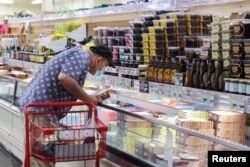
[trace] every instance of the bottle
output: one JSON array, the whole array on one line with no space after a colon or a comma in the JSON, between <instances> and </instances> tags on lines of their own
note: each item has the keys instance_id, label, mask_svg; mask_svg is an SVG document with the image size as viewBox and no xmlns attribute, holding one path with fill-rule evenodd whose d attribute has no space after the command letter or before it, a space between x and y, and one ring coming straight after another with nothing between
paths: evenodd
<instances>
[{"instance_id":1,"label":"bottle","mask_svg":"<svg viewBox=\"0 0 250 167\"><path fill-rule=\"evenodd\" d=\"M163 76L163 83L170 83L170 77L171 65L169 60L168 57L165 61L164 65Z\"/></svg>"},{"instance_id":2,"label":"bottle","mask_svg":"<svg viewBox=\"0 0 250 167\"><path fill-rule=\"evenodd\" d=\"M191 59L187 59L186 64L185 80L184 86L187 86L188 88L189 84L189 80L191 73L191 67L192 63L191 62L192 60Z\"/></svg>"},{"instance_id":3,"label":"bottle","mask_svg":"<svg viewBox=\"0 0 250 167\"><path fill-rule=\"evenodd\" d=\"M171 64L170 79L170 83L173 84L175 83L175 75L177 71L177 67L178 69L177 64L177 63L175 59L172 59Z\"/></svg>"},{"instance_id":4,"label":"bottle","mask_svg":"<svg viewBox=\"0 0 250 167\"><path fill-rule=\"evenodd\" d=\"M155 58L156 57L152 57L149 64L148 69L148 73L147 71L148 77L148 81L153 81L154 68Z\"/></svg>"},{"instance_id":5,"label":"bottle","mask_svg":"<svg viewBox=\"0 0 250 167\"><path fill-rule=\"evenodd\" d=\"M190 72L189 81L189 87L195 87L195 80L193 79L195 79L196 65L196 59L194 59L193 58Z\"/></svg>"},{"instance_id":6,"label":"bottle","mask_svg":"<svg viewBox=\"0 0 250 167\"><path fill-rule=\"evenodd\" d=\"M141 81L146 81L147 79L147 73L148 69L147 65L143 64L140 64L139 67L139 75L138 79Z\"/></svg>"},{"instance_id":7,"label":"bottle","mask_svg":"<svg viewBox=\"0 0 250 167\"><path fill-rule=\"evenodd\" d=\"M152 76L152 78L154 82L157 82L158 77L158 73L159 65L160 61L158 60L156 60L154 64L153 78Z\"/></svg>"},{"instance_id":8,"label":"bottle","mask_svg":"<svg viewBox=\"0 0 250 167\"><path fill-rule=\"evenodd\" d=\"M133 79L138 79L139 75L139 71L138 64L136 61L134 64L133 62L132 71L132 75L133 73L132 78Z\"/></svg>"},{"instance_id":9,"label":"bottle","mask_svg":"<svg viewBox=\"0 0 250 167\"><path fill-rule=\"evenodd\" d=\"M223 89L223 60L218 60L217 65L215 72L215 76L214 87L213 89L216 91L222 91Z\"/></svg>"},{"instance_id":10,"label":"bottle","mask_svg":"<svg viewBox=\"0 0 250 167\"><path fill-rule=\"evenodd\" d=\"M199 84L200 84L199 88L204 89L207 87L208 73L208 71L207 60L202 60L200 66L199 81L200 81Z\"/></svg>"},{"instance_id":11,"label":"bottle","mask_svg":"<svg viewBox=\"0 0 250 167\"><path fill-rule=\"evenodd\" d=\"M163 82L163 76L164 66L164 62L165 62L163 58L159 63L158 70L157 82Z\"/></svg>"},{"instance_id":12,"label":"bottle","mask_svg":"<svg viewBox=\"0 0 250 167\"><path fill-rule=\"evenodd\" d=\"M214 86L215 74L215 68L216 70L215 65L215 61L213 60L209 60L208 63L208 67L207 76L208 74L207 81L207 89L209 90L213 90Z\"/></svg>"},{"instance_id":13,"label":"bottle","mask_svg":"<svg viewBox=\"0 0 250 167\"><path fill-rule=\"evenodd\" d=\"M196 61L196 69L194 77L194 84L195 88L200 88L200 77L199 79L200 75L200 69L201 61L202 60L198 59Z\"/></svg>"}]
</instances>

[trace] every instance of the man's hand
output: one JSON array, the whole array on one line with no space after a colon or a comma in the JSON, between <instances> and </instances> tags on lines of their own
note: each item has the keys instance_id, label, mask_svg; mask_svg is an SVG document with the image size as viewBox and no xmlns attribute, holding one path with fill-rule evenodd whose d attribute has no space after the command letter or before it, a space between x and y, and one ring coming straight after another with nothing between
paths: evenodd
<instances>
[{"instance_id":1,"label":"man's hand","mask_svg":"<svg viewBox=\"0 0 250 167\"><path fill-rule=\"evenodd\" d=\"M97 105L98 103L102 103L102 100L96 96L95 95L91 95L93 96L90 96L91 102L92 102Z\"/></svg>"}]
</instances>

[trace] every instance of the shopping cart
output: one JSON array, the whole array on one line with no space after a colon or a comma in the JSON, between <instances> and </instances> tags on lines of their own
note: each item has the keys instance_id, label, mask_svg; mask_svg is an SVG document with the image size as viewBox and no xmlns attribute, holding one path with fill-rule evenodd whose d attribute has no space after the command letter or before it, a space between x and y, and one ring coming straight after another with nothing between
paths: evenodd
<instances>
[{"instance_id":1,"label":"shopping cart","mask_svg":"<svg viewBox=\"0 0 250 167\"><path fill-rule=\"evenodd\" d=\"M54 162L52 163L60 162L77 161L96 160L95 167L99 167L99 159L106 157L106 134L108 127L97 118L97 110L95 104L84 102L46 102L44 103L29 104L25 106L25 131L26 135L25 154L25 167L30 167L30 157L32 156L47 163ZM48 115L65 116L56 124L48 120ZM64 111L56 112L52 110L57 107L72 107L72 109L68 111ZM35 108L45 108L47 107L53 111L39 112L35 112Z\"/></svg>"}]
</instances>

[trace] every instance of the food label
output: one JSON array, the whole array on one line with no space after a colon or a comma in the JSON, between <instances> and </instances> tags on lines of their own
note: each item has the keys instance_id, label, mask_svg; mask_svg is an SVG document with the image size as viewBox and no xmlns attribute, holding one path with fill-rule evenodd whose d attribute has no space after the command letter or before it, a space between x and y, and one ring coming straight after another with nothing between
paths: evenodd
<instances>
[{"instance_id":1,"label":"food label","mask_svg":"<svg viewBox=\"0 0 250 167\"><path fill-rule=\"evenodd\" d=\"M250 45L246 45L246 43L244 46L245 54L250 54Z\"/></svg>"},{"instance_id":2,"label":"food label","mask_svg":"<svg viewBox=\"0 0 250 167\"><path fill-rule=\"evenodd\" d=\"M242 73L242 69L240 65L238 64L232 64L231 67L231 76L233 76L240 77L240 76Z\"/></svg>"},{"instance_id":3,"label":"food label","mask_svg":"<svg viewBox=\"0 0 250 167\"><path fill-rule=\"evenodd\" d=\"M225 34L222 34L222 40L229 40L231 38L231 34L227 33L223 33Z\"/></svg>"},{"instance_id":4,"label":"food label","mask_svg":"<svg viewBox=\"0 0 250 167\"><path fill-rule=\"evenodd\" d=\"M170 69L165 69L163 73L163 82L166 83L170 83Z\"/></svg>"},{"instance_id":5,"label":"food label","mask_svg":"<svg viewBox=\"0 0 250 167\"><path fill-rule=\"evenodd\" d=\"M243 34L244 28L242 24L238 24L234 25L234 35L239 36L241 36Z\"/></svg>"},{"instance_id":6,"label":"food label","mask_svg":"<svg viewBox=\"0 0 250 167\"><path fill-rule=\"evenodd\" d=\"M229 43L224 43L226 42L222 43L222 48L225 49L230 49L231 47Z\"/></svg>"},{"instance_id":7,"label":"food label","mask_svg":"<svg viewBox=\"0 0 250 167\"><path fill-rule=\"evenodd\" d=\"M246 91L246 85L242 83L241 82L238 86L238 92L241 93L245 93Z\"/></svg>"},{"instance_id":8,"label":"food label","mask_svg":"<svg viewBox=\"0 0 250 167\"><path fill-rule=\"evenodd\" d=\"M157 81L159 82L163 82L163 70L165 69L161 68L158 70L158 77Z\"/></svg>"},{"instance_id":9,"label":"food label","mask_svg":"<svg viewBox=\"0 0 250 167\"><path fill-rule=\"evenodd\" d=\"M245 64L244 67L245 74L245 78L250 78L250 64Z\"/></svg>"},{"instance_id":10,"label":"food label","mask_svg":"<svg viewBox=\"0 0 250 167\"><path fill-rule=\"evenodd\" d=\"M230 30L230 24L222 24L222 30L225 31Z\"/></svg>"}]
</instances>

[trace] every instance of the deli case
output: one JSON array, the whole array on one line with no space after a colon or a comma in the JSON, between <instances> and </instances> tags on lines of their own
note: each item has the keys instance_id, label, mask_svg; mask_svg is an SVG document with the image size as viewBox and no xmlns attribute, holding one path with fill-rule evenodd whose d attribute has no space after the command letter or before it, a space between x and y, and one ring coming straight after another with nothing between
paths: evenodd
<instances>
[{"instance_id":1,"label":"deli case","mask_svg":"<svg viewBox=\"0 0 250 167\"><path fill-rule=\"evenodd\" d=\"M246 134L249 130L246 124L249 114L233 111L225 107L218 109L217 105L212 106L204 103L199 103L189 98L189 100L163 96L147 93L141 93L134 89L122 89L113 85L110 94L110 98L98 106L98 116L108 127L108 131L106 135L107 149L107 154L106 159L113 162L113 166L149 166L169 167L174 166L188 166L192 167L199 166L207 166L208 155L208 151L215 150L221 151L222 150L241 150L243 151L250 150ZM19 100L28 82L5 75L0 75L0 109L1 115L0 128L1 134L0 143L7 151L14 155L17 159L22 160L24 155L24 130L22 114L19 109ZM108 83L107 79L103 83L103 78L98 81L90 77L87 86L84 89L90 92L95 92L99 93L108 87ZM60 164L59 166L90 166L85 163ZM103 166L107 165L109 162L103 161ZM132 85L136 86L136 80ZM196 90L191 90L190 96L192 96L192 91ZM88 85L95 85L94 87Z\"/></svg>"}]
</instances>

